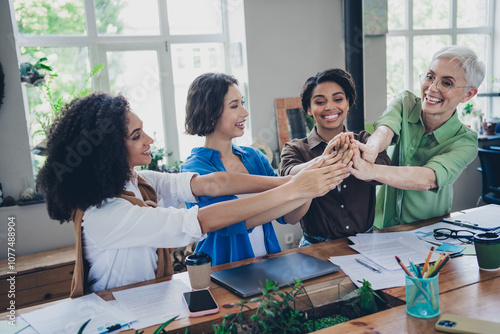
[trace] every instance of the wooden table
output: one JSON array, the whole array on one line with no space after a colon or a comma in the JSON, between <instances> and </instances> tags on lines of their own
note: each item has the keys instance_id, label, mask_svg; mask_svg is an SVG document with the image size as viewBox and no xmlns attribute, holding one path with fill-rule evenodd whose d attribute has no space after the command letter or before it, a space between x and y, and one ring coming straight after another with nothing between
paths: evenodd
<instances>
[{"instance_id":1,"label":"wooden table","mask_svg":"<svg viewBox=\"0 0 500 334\"><path fill-rule=\"evenodd\" d=\"M439 284L441 313L451 313L484 320L497 321L496 315L500 312L499 294L500 288L500 270L491 272L479 270L475 256L461 256L450 260L440 273ZM434 325L438 318L426 319L417 319L406 314L406 306L402 305L381 312L360 318L319 331L319 333L437 333L434 329ZM212 324L220 324L224 315L237 312L239 307L229 305L243 299L212 282L211 291L220 307L220 312L216 314L197 318L187 318L176 320L167 327L169 331L174 333L178 332L183 333L185 327L189 327L190 333L212 332ZM348 247L347 238L289 250L283 252L221 265L213 267L213 272L235 267L294 252L300 252L325 260L332 256L356 254L354 250ZM119 288L102 291L97 294L106 300L114 300L112 292L125 289L159 282L171 279L186 279L188 273L181 273L168 278L153 280ZM440 221L439 217L428 221L396 226L382 231L403 231L413 229ZM399 287L382 290L386 294L405 301L405 287ZM346 275L340 271L335 273L304 282L308 285ZM18 310L18 314L35 310L51 304L51 303ZM144 334L153 333L157 326L144 329ZM254 310L258 305L249 304ZM123 333L135 333L134 329Z\"/></svg>"}]
</instances>

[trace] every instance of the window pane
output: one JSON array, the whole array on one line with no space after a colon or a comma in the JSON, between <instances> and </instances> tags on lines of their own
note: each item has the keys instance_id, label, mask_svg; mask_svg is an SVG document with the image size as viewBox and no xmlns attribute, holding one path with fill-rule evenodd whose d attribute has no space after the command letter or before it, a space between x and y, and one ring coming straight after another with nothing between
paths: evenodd
<instances>
[{"instance_id":1,"label":"window pane","mask_svg":"<svg viewBox=\"0 0 500 334\"><path fill-rule=\"evenodd\" d=\"M402 29L407 27L406 20L406 1L396 0L388 0L388 26L389 30L398 29Z\"/></svg>"},{"instance_id":2,"label":"window pane","mask_svg":"<svg viewBox=\"0 0 500 334\"><path fill-rule=\"evenodd\" d=\"M482 34L462 34L457 36L457 44L467 46L473 49L476 53L481 61L485 64L487 64L487 53L488 39L489 39L488 35ZM483 86L486 86L485 81L483 81Z\"/></svg>"},{"instance_id":3,"label":"window pane","mask_svg":"<svg viewBox=\"0 0 500 334\"><path fill-rule=\"evenodd\" d=\"M44 34L51 35L80 35L86 33L85 15L84 11L83 0L17 0L13 1L18 28L20 33L38 35Z\"/></svg>"},{"instance_id":4,"label":"window pane","mask_svg":"<svg viewBox=\"0 0 500 334\"><path fill-rule=\"evenodd\" d=\"M46 82L39 86L26 85L26 89L28 105L28 113L27 118L31 147L33 151L32 159L35 176L45 160L43 149L46 145L45 140L47 131L59 109L66 103L71 101L77 93L81 92L85 94L91 91L91 83L87 79L89 75L89 61L87 48L66 47L54 48L47 48L31 47L29 48L21 48L21 63L30 62L28 63L35 64L37 60L43 57L48 59L42 63L52 67L53 71L46 73ZM49 79L49 73L53 75L58 74Z\"/></svg>"},{"instance_id":5,"label":"window pane","mask_svg":"<svg viewBox=\"0 0 500 334\"><path fill-rule=\"evenodd\" d=\"M432 36L418 36L414 37L413 82L413 92L419 96L420 94L420 88L419 75L425 73L429 67L433 54L443 47L451 44L451 37L448 35L434 35Z\"/></svg>"},{"instance_id":6,"label":"window pane","mask_svg":"<svg viewBox=\"0 0 500 334\"><path fill-rule=\"evenodd\" d=\"M215 34L222 33L221 0L167 0L169 29L171 35L207 34Z\"/></svg>"},{"instance_id":7,"label":"window pane","mask_svg":"<svg viewBox=\"0 0 500 334\"><path fill-rule=\"evenodd\" d=\"M130 104L132 111L138 115L143 122L144 131L151 137L155 137L156 141L155 145L160 148L165 147L163 126L163 122L160 92L160 82L157 55L157 51L113 51L107 53L107 58L111 90L114 94L121 93L126 97Z\"/></svg>"},{"instance_id":8,"label":"window pane","mask_svg":"<svg viewBox=\"0 0 500 334\"><path fill-rule=\"evenodd\" d=\"M478 27L487 26L489 21L488 10L488 0L457 0L457 27L460 28Z\"/></svg>"},{"instance_id":9,"label":"window pane","mask_svg":"<svg viewBox=\"0 0 500 334\"><path fill-rule=\"evenodd\" d=\"M103 0L94 0L95 4L98 33L104 35L159 35L159 18L157 0L126 1L126 2Z\"/></svg>"},{"instance_id":10,"label":"window pane","mask_svg":"<svg viewBox=\"0 0 500 334\"><path fill-rule=\"evenodd\" d=\"M405 44L406 37L387 37L387 90L388 88L387 95L388 104L397 95L404 90L406 74L405 73L405 60L406 50Z\"/></svg>"},{"instance_id":11,"label":"window pane","mask_svg":"<svg viewBox=\"0 0 500 334\"><path fill-rule=\"evenodd\" d=\"M449 15L450 9L450 0L436 0L432 1L424 0L413 0L413 24L415 29L425 29L448 28L450 27Z\"/></svg>"},{"instance_id":12,"label":"window pane","mask_svg":"<svg viewBox=\"0 0 500 334\"><path fill-rule=\"evenodd\" d=\"M184 134L185 130L185 109L187 93L190 84L196 77L204 73L211 72L225 72L224 47L222 43L208 43L204 44L176 44L172 45L173 76L174 81L177 127L179 136L180 158L183 162L190 154L192 148L204 145L204 138L202 137L188 135Z\"/></svg>"}]
</instances>

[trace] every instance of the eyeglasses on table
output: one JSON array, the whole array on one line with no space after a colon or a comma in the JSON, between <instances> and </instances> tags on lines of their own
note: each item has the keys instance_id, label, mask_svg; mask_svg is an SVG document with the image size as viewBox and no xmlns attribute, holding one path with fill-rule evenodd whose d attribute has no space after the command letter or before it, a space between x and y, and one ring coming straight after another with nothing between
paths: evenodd
<instances>
[{"instance_id":1,"label":"eyeglasses on table","mask_svg":"<svg viewBox=\"0 0 500 334\"><path fill-rule=\"evenodd\" d=\"M446 228L439 228L433 230L433 233L436 240L445 240L449 238L457 239L462 242L467 243L471 243L473 242L475 233L472 232L467 230L453 230Z\"/></svg>"}]
</instances>

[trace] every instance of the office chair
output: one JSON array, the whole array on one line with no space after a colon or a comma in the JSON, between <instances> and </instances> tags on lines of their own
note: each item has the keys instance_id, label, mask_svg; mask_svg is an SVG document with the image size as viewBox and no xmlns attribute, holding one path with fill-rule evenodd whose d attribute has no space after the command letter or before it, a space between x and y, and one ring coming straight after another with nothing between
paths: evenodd
<instances>
[{"instance_id":1,"label":"office chair","mask_svg":"<svg viewBox=\"0 0 500 334\"><path fill-rule=\"evenodd\" d=\"M485 203L494 204L500 204L500 149L493 149L489 148L479 148L478 153L481 165L478 169L482 174L482 198Z\"/></svg>"}]
</instances>

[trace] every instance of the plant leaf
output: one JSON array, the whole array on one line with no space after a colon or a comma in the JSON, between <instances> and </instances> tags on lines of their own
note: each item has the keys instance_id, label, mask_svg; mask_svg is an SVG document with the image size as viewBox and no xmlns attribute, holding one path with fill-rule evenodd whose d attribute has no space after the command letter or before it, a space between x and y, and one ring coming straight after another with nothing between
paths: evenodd
<instances>
[{"instance_id":1,"label":"plant leaf","mask_svg":"<svg viewBox=\"0 0 500 334\"><path fill-rule=\"evenodd\" d=\"M78 332L78 334L82 334L85 328L91 320L92 319L88 319L80 328Z\"/></svg>"},{"instance_id":2,"label":"plant leaf","mask_svg":"<svg viewBox=\"0 0 500 334\"><path fill-rule=\"evenodd\" d=\"M153 334L161 334L164 328L178 317L179 316L175 316L164 323L159 327L157 328Z\"/></svg>"}]
</instances>

